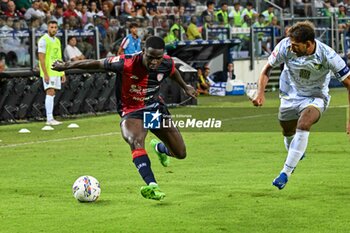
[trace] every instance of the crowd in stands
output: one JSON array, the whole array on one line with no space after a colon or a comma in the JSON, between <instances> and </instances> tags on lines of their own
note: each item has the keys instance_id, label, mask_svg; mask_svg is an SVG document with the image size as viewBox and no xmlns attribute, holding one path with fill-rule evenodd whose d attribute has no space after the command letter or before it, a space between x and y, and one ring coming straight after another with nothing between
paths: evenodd
<instances>
[{"instance_id":1,"label":"crowd in stands","mask_svg":"<svg viewBox=\"0 0 350 233\"><path fill-rule=\"evenodd\" d=\"M244 28L272 26L276 28L276 36L282 36L279 27L278 11L272 5L264 4L259 13L255 10L254 1L240 1L232 0L227 2L207 0L207 2L190 0L185 1L171 0L52 0L48 1L42 0L0 0L0 30L12 30L31 29L46 30L48 20L56 20L60 29L72 30L77 29L87 30L97 28L100 36L100 50L105 55L117 54L119 46L126 35L130 33L130 24L138 24L138 35L143 41L150 35L161 35L168 44L180 40L209 39L206 32L209 27L240 27ZM315 4L323 15L328 15L336 12L339 18L347 18L350 5L350 0L339 1L335 0L321 1L315 0ZM75 38L77 45L84 57L89 58L94 55L91 43L84 41L80 38ZM295 0L295 8L302 7L305 15L309 15L311 0ZM281 7L287 12L290 7L290 0L272 1ZM345 20L340 23L341 29L347 29L350 24ZM262 45L265 52L271 52L266 40ZM241 35L240 39L245 40L247 36ZM261 40L264 35L259 35ZM0 41L0 46L5 46Z\"/></svg>"}]
</instances>

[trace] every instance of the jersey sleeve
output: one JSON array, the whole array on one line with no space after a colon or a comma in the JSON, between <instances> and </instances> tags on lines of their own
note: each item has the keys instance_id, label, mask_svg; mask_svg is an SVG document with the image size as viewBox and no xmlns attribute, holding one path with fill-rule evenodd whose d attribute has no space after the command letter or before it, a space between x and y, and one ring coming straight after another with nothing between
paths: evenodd
<instances>
[{"instance_id":1,"label":"jersey sleeve","mask_svg":"<svg viewBox=\"0 0 350 233\"><path fill-rule=\"evenodd\" d=\"M38 45L38 53L44 53L45 55L46 51L46 43L45 39L41 38L40 40L39 38Z\"/></svg>"},{"instance_id":2,"label":"jersey sleeve","mask_svg":"<svg viewBox=\"0 0 350 233\"><path fill-rule=\"evenodd\" d=\"M122 73L124 68L124 64L125 58L124 60L124 55L120 56L116 56L110 57L105 59L104 64L104 68L108 71L116 72L118 73Z\"/></svg>"},{"instance_id":3,"label":"jersey sleeve","mask_svg":"<svg viewBox=\"0 0 350 233\"><path fill-rule=\"evenodd\" d=\"M349 68L343 59L332 49L328 49L327 56L327 60L329 64L330 70L334 73L336 78L340 81L344 81L350 74L350 70Z\"/></svg>"},{"instance_id":4,"label":"jersey sleeve","mask_svg":"<svg viewBox=\"0 0 350 233\"><path fill-rule=\"evenodd\" d=\"M273 67L279 66L281 64L285 62L285 58L287 51L289 48L287 47L287 43L286 39L284 39L276 45L273 51L269 57L268 58L268 63Z\"/></svg>"},{"instance_id":5,"label":"jersey sleeve","mask_svg":"<svg viewBox=\"0 0 350 233\"><path fill-rule=\"evenodd\" d=\"M128 37L125 37L122 41L120 47L121 47L125 50L127 47L129 43L129 41Z\"/></svg>"},{"instance_id":6,"label":"jersey sleeve","mask_svg":"<svg viewBox=\"0 0 350 233\"><path fill-rule=\"evenodd\" d=\"M171 59L171 67L170 76L172 76L175 72L175 67L176 69L175 64L175 63L173 59L171 57L170 61Z\"/></svg>"}]
</instances>

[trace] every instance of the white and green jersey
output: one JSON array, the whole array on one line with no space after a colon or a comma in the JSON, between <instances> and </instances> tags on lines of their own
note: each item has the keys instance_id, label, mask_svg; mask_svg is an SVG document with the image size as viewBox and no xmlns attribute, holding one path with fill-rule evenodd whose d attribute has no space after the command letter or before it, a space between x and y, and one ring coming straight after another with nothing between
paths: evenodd
<instances>
[{"instance_id":1,"label":"white and green jersey","mask_svg":"<svg viewBox=\"0 0 350 233\"><path fill-rule=\"evenodd\" d=\"M298 97L313 97L328 98L328 93L329 91L328 86L331 76L331 72L333 72L336 78L340 81L345 80L350 74L350 70L342 58L331 48L325 44L317 40L316 40L316 50L314 54L306 56L297 57L295 53L292 51L290 38L285 38L277 44L272 53L268 58L268 62L271 66L276 67L283 63L284 63L284 69L282 72L280 79L280 87L281 97L289 98Z\"/></svg>"}]
</instances>

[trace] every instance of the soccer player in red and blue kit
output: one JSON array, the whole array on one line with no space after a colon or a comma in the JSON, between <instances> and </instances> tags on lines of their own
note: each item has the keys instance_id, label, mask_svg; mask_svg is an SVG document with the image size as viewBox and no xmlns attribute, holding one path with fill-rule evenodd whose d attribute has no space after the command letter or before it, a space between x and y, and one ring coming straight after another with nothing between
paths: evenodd
<instances>
[{"instance_id":1,"label":"soccer player in red and blue kit","mask_svg":"<svg viewBox=\"0 0 350 233\"><path fill-rule=\"evenodd\" d=\"M186 84L176 68L172 58L164 54L165 46L164 41L160 37L152 36L146 40L145 47L143 51L137 54L116 56L100 60L84 60L72 62L68 62L56 61L53 65L53 69L59 71L76 68L81 69L103 69L121 74L119 79L118 77L116 84L117 110L121 117L121 129L123 138L129 145L131 149L133 161L140 174L147 185L140 188L142 196L148 199L160 200L165 197L165 193L160 190L153 173L151 169L151 163L145 149L145 140L148 130L144 125L144 121L143 117L145 112L154 112L163 114L168 116L170 115L165 104L161 100L158 96L161 82L168 77L176 81L189 96L195 98L197 94L196 90L191 86ZM169 165L169 157L174 157L178 159L184 159L186 156L186 148L182 137L178 129L170 124L168 128L150 129L162 142L155 139L150 142L164 167ZM170 121L170 118L164 118L163 121Z\"/></svg>"}]
</instances>

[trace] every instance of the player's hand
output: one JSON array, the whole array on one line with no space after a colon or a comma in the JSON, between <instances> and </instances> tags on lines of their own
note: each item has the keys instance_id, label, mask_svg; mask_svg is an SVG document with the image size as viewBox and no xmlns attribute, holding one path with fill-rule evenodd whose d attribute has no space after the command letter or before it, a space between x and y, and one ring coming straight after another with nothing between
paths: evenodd
<instances>
[{"instance_id":1,"label":"player's hand","mask_svg":"<svg viewBox=\"0 0 350 233\"><path fill-rule=\"evenodd\" d=\"M190 85L186 85L185 91L187 95L192 96L190 97L196 98L198 94L196 90Z\"/></svg>"},{"instance_id":2,"label":"player's hand","mask_svg":"<svg viewBox=\"0 0 350 233\"><path fill-rule=\"evenodd\" d=\"M65 83L66 81L66 76L64 74L61 78L61 83Z\"/></svg>"},{"instance_id":3,"label":"player's hand","mask_svg":"<svg viewBox=\"0 0 350 233\"><path fill-rule=\"evenodd\" d=\"M56 60L52 65L51 69L54 70L59 71L63 71L67 69L67 63L59 60Z\"/></svg>"},{"instance_id":4,"label":"player's hand","mask_svg":"<svg viewBox=\"0 0 350 233\"><path fill-rule=\"evenodd\" d=\"M44 74L44 82L47 84L49 84L50 79L49 76Z\"/></svg>"},{"instance_id":5,"label":"player's hand","mask_svg":"<svg viewBox=\"0 0 350 233\"><path fill-rule=\"evenodd\" d=\"M252 100L253 105L256 106L262 106L264 104L265 100L265 98L264 93L258 93L256 97L253 99Z\"/></svg>"}]
</instances>

